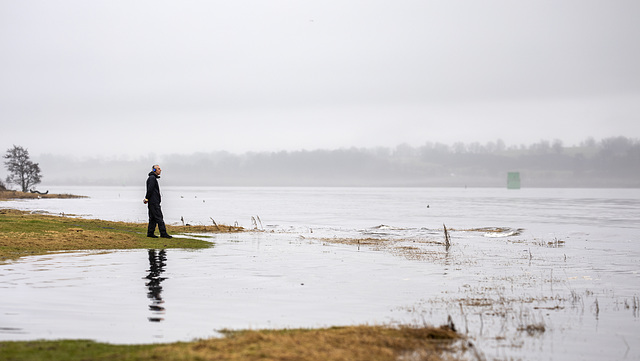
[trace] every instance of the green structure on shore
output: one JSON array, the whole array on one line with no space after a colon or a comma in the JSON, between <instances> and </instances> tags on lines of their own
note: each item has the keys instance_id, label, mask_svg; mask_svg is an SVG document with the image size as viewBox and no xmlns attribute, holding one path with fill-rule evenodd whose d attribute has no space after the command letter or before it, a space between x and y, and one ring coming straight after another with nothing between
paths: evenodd
<instances>
[{"instance_id":1,"label":"green structure on shore","mask_svg":"<svg viewBox=\"0 0 640 361\"><path fill-rule=\"evenodd\" d=\"M520 173L518 172L508 172L507 183L507 188L510 189L520 189Z\"/></svg>"}]
</instances>

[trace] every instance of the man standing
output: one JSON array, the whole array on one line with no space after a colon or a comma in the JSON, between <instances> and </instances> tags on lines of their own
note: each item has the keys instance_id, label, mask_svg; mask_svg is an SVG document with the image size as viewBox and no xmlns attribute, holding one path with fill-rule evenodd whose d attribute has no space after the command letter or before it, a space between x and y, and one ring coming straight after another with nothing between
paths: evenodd
<instances>
[{"instance_id":1,"label":"man standing","mask_svg":"<svg viewBox=\"0 0 640 361\"><path fill-rule=\"evenodd\" d=\"M167 233L160 204L161 202L161 196L158 183L158 179L160 178L161 170L160 166L156 164L152 166L152 171L148 174L148 178L146 182L146 195L143 201L144 204L148 204L149 216L149 222L148 226L147 237L158 238L154 233L157 224L160 233L160 237L165 238L174 238Z\"/></svg>"}]
</instances>

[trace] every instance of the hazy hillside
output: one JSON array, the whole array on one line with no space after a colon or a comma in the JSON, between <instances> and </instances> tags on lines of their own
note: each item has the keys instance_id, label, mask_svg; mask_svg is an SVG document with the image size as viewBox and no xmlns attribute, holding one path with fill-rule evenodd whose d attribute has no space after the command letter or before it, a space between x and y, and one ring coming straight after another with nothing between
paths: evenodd
<instances>
[{"instance_id":1,"label":"hazy hillside","mask_svg":"<svg viewBox=\"0 0 640 361\"><path fill-rule=\"evenodd\" d=\"M137 159L86 159L47 155L34 157L34 161L39 162L44 176L42 185L139 185L143 183L151 165L157 162L163 166L163 185L238 186L439 186L502 187L506 185L506 174L510 171L520 171L523 187L640 187L640 141L623 137L616 137L597 141L590 139L575 147L564 147L560 141L544 141L526 146L506 147L502 141L481 144L477 143L448 145L436 143L428 143L419 147L400 145L394 148L349 149L233 154L224 152L149 156Z\"/></svg>"}]
</instances>

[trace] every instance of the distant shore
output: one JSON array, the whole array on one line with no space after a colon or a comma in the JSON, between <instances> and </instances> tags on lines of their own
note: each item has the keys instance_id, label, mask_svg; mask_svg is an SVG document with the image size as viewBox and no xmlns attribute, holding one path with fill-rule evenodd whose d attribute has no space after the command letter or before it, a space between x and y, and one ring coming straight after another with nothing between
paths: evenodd
<instances>
[{"instance_id":1,"label":"distant shore","mask_svg":"<svg viewBox=\"0 0 640 361\"><path fill-rule=\"evenodd\" d=\"M85 198L89 197L81 195L63 194L35 193L29 192L25 192L10 190L0 190L0 201L4 201L14 199L30 199L51 198L62 199Z\"/></svg>"}]
</instances>

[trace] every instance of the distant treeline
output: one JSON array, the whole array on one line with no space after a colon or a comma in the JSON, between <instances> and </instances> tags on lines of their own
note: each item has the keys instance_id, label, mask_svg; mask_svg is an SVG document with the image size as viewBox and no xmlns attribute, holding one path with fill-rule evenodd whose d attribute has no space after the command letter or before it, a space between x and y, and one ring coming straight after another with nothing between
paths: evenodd
<instances>
[{"instance_id":1,"label":"distant treeline","mask_svg":"<svg viewBox=\"0 0 640 361\"><path fill-rule=\"evenodd\" d=\"M159 162L163 169L163 184L168 185L205 186L379 186L498 187L506 186L507 172L520 172L523 187L640 187L640 141L623 137L614 137L601 140L587 139L577 146L566 147L559 141L541 141L535 144L507 147L502 140L487 143L455 144L428 143L417 147L404 144L393 148L353 148L332 150L290 151L235 154L224 152L164 155L160 157L149 156L139 160L107 159L76 160L50 155L38 157L44 176L43 182L50 184L140 185L152 163Z\"/></svg>"}]
</instances>

